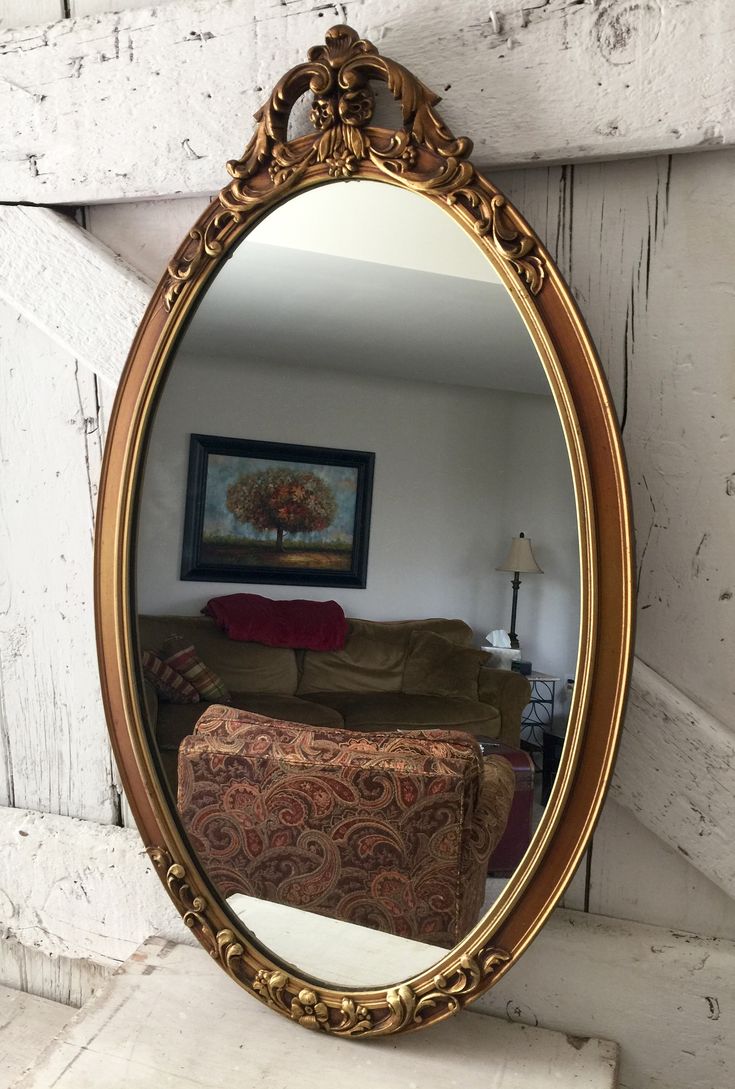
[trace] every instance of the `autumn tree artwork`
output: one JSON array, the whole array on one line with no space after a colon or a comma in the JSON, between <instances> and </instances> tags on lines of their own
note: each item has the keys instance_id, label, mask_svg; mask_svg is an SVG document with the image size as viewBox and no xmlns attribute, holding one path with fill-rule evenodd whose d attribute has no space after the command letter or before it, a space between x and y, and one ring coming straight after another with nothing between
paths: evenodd
<instances>
[{"instance_id":1,"label":"autumn tree artwork","mask_svg":"<svg viewBox=\"0 0 735 1089\"><path fill-rule=\"evenodd\" d=\"M241 476L235 483L228 486L226 506L240 523L251 523L257 530L274 530L276 534L276 549L280 552L284 551L284 533L294 534L314 532L327 529L335 517L337 505L334 493L326 481L311 471L288 468L270 468Z\"/></svg>"},{"instance_id":2,"label":"autumn tree artwork","mask_svg":"<svg viewBox=\"0 0 735 1089\"><path fill-rule=\"evenodd\" d=\"M198 435L191 435L185 530L181 578L203 580L365 586L374 454L364 452Z\"/></svg>"}]
</instances>

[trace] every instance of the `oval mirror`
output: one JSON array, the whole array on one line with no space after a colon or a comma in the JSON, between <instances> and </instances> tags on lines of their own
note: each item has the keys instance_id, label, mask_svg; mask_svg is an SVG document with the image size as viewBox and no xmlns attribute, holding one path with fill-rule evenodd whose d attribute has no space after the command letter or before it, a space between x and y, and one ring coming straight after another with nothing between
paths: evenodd
<instances>
[{"instance_id":1,"label":"oval mirror","mask_svg":"<svg viewBox=\"0 0 735 1089\"><path fill-rule=\"evenodd\" d=\"M469 141L452 137L433 111L437 96L347 27L339 27L276 87L243 158L227 165L234 180L207 208L165 272L138 333L120 387L108 439L97 538L97 620L107 715L130 802L154 864L191 929L236 982L303 1026L344 1035L373 1036L428 1024L456 1011L505 973L541 926L582 856L609 779L627 679L631 634L631 539L625 474L614 416L599 364L573 300L532 229L468 160ZM374 80L384 81L404 111L397 131L371 127ZM290 108L308 92L315 134L287 140Z\"/></svg>"}]
</instances>

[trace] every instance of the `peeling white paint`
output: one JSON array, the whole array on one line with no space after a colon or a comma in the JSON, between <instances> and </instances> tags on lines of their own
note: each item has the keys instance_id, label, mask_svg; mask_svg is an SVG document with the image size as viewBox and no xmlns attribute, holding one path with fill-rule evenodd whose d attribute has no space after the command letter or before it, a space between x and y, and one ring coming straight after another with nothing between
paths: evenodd
<instances>
[{"instance_id":1,"label":"peeling white paint","mask_svg":"<svg viewBox=\"0 0 735 1089\"><path fill-rule=\"evenodd\" d=\"M159 7L100 14L96 2L86 17L0 33L0 188L6 199L80 203L213 192L227 180L223 163L239 153L249 137L252 115L285 69L301 61L332 23L347 21L447 97L441 111L450 127L475 139L477 161L484 166L607 158L720 147L735 141L735 103L730 92L734 71L730 37L735 27L735 10L728 0L659 3L607 0L604 4L559 0L537 3L418 0L350 0L328 7L320 0L275 5L259 0L184 0Z\"/></svg>"}]
</instances>

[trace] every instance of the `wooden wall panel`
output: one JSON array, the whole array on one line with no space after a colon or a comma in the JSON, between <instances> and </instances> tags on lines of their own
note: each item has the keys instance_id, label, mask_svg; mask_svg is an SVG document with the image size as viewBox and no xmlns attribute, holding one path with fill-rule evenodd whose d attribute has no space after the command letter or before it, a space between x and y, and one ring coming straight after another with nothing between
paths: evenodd
<instances>
[{"instance_id":1,"label":"wooden wall panel","mask_svg":"<svg viewBox=\"0 0 735 1089\"><path fill-rule=\"evenodd\" d=\"M735 111L731 91L734 68L730 42L735 23L735 10L729 0L667 0L660 2L549 0L524 3L502 0L489 5L478 0L349 0L329 5L320 0L190 0L102 15L95 0L87 17L0 35L0 190L7 200L83 203L210 192L224 184L223 162L238 154L249 136L250 118L285 69L302 60L331 24L347 21L447 97L442 112L451 128L475 138L478 161L485 165L602 159L721 147L735 140Z\"/></svg>"},{"instance_id":2,"label":"wooden wall panel","mask_svg":"<svg viewBox=\"0 0 735 1089\"><path fill-rule=\"evenodd\" d=\"M96 377L56 346L39 330L0 302L0 690L0 738L2 757L0 803L109 823L119 821L120 793L107 736L96 663L91 575L94 513L103 439L99 386Z\"/></svg>"}]
</instances>

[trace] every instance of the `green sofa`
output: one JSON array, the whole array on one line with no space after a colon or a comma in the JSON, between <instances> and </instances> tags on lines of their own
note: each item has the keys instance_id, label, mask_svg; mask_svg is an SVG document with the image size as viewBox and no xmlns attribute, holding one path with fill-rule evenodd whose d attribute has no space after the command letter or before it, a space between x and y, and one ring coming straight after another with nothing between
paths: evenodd
<instances>
[{"instance_id":1,"label":"green sofa","mask_svg":"<svg viewBox=\"0 0 735 1089\"><path fill-rule=\"evenodd\" d=\"M484 667L483 652L471 648L472 630L461 620L436 619L381 622L351 619L344 649L335 652L286 649L230 640L209 618L201 616L143 616L139 617L139 649L156 651L173 635L192 643L201 659L220 676L232 695L232 706L266 716L304 724L360 730L423 729L456 729L519 746L521 713L531 694L527 680L514 672ZM153 687L145 682L146 712L166 769L174 782L177 750L208 705L204 703L183 704L160 702Z\"/></svg>"}]
</instances>

